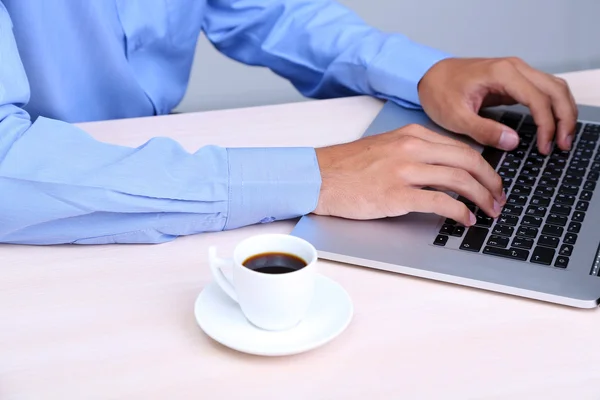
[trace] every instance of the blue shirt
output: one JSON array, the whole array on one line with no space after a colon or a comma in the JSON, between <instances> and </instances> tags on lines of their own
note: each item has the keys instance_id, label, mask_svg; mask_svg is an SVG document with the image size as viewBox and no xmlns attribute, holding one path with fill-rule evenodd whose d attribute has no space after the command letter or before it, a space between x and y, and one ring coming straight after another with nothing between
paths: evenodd
<instances>
[{"instance_id":1,"label":"blue shirt","mask_svg":"<svg viewBox=\"0 0 600 400\"><path fill-rule=\"evenodd\" d=\"M166 114L179 103L186 90L198 34L203 31L219 51L240 62L267 67L289 80L305 97L322 98L366 94L394 101L407 107L419 107L417 83L431 66L448 55L413 42L399 34L387 34L367 25L347 8L327 0L0 0L0 243L46 244L161 243L182 235L236 228L251 224L291 218L310 213L316 207L321 181L314 148L224 148L207 145L191 155L171 139L156 138L137 148L100 143L70 123L75 122Z\"/></svg>"}]
</instances>

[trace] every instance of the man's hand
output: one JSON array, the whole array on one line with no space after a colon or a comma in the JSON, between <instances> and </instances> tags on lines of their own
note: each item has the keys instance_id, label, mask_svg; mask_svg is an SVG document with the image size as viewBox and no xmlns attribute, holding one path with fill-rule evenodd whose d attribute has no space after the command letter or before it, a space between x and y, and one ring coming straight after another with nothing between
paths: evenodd
<instances>
[{"instance_id":1,"label":"man's hand","mask_svg":"<svg viewBox=\"0 0 600 400\"><path fill-rule=\"evenodd\" d=\"M449 58L436 63L422 78L418 87L419 97L423 108L431 119L448 130L470 136L482 144L493 146L505 150L511 150L517 146L519 141L516 132L497 122L479 117L478 113L481 107L521 103L529 108L538 128L538 148L542 154L548 154L556 131L556 141L561 149L566 150L571 148L577 116L576 104L565 81L534 69L518 58L471 59Z\"/></svg>"},{"instance_id":2,"label":"man's hand","mask_svg":"<svg viewBox=\"0 0 600 400\"><path fill-rule=\"evenodd\" d=\"M479 153L461 142L440 135L417 125L410 125L394 131L366 138L350 143L321 148L316 150L322 177L322 184L318 205L314 213L356 219L370 219L397 216L413 212L432 212L455 220L467 226L475 224L475 217L464 204L441 191L422 190L426 187L455 192L471 200L490 216L497 217L506 201L500 178Z\"/></svg>"}]
</instances>

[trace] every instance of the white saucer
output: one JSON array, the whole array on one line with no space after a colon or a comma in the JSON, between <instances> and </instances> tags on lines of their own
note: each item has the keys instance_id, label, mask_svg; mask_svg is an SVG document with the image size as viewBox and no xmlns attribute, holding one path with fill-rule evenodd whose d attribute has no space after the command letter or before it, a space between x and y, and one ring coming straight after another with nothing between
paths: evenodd
<instances>
[{"instance_id":1,"label":"white saucer","mask_svg":"<svg viewBox=\"0 0 600 400\"><path fill-rule=\"evenodd\" d=\"M274 332L260 329L251 324L244 316L238 304L229 298L214 281L208 284L199 295L195 303L195 317L202 330L210 337L220 343L237 351L264 356L279 356L296 354L314 349L327 343L342 333L349 324L353 315L353 305L347 292L337 283L328 278L317 274L315 292L315 296L306 316L297 326L289 330Z\"/></svg>"}]
</instances>

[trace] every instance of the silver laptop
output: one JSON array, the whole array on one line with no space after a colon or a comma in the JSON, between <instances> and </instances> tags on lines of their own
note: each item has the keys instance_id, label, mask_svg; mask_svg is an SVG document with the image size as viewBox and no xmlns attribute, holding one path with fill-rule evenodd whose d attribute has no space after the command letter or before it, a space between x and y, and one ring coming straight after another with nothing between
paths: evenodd
<instances>
[{"instance_id":1,"label":"silver laptop","mask_svg":"<svg viewBox=\"0 0 600 400\"><path fill-rule=\"evenodd\" d=\"M482 147L465 138L446 131L434 123L421 111L404 109L388 101L363 136L375 135L412 123L421 124L436 132L465 140L478 149L503 178L509 201L498 219L491 219L466 199L460 197L479 217L476 226L468 228L434 214L413 213L402 217L365 221L310 215L301 218L292 234L307 240L316 247L321 258L367 267L447 282L582 308L596 308L600 299L600 190L595 186L600 186L600 108L579 105L579 121L573 150L567 153L556 148L549 157L542 156L536 151L534 123L526 108L517 106L485 110L485 117L493 118L519 131L522 140L518 149L508 152Z\"/></svg>"}]
</instances>

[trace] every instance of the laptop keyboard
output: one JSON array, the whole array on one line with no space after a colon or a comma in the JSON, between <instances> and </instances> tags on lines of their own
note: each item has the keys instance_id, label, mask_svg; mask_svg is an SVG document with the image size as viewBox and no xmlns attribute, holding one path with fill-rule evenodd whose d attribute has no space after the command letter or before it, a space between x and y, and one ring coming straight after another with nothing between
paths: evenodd
<instances>
[{"instance_id":1,"label":"laptop keyboard","mask_svg":"<svg viewBox=\"0 0 600 400\"><path fill-rule=\"evenodd\" d=\"M459 250L562 268L567 268L588 209L599 179L600 171L600 152L599 145L600 125L578 122L576 128L572 150L568 152L562 151L556 146L548 157L537 152L536 137L536 126L531 116L513 112L506 112L499 121L519 132L521 139L520 145L515 150L507 152L487 147L482 154L502 178L508 198L501 215L495 219L489 217L474 204L464 197L458 197L477 216L477 223L469 229L447 218L432 244L445 247L450 237L461 238Z\"/></svg>"}]
</instances>

